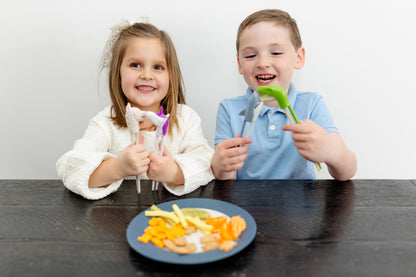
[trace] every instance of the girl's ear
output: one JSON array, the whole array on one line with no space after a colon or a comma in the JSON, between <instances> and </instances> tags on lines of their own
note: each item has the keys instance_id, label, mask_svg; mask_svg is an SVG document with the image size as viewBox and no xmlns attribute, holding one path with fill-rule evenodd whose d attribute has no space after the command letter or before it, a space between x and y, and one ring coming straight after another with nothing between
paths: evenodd
<instances>
[{"instance_id":1,"label":"girl's ear","mask_svg":"<svg viewBox=\"0 0 416 277\"><path fill-rule=\"evenodd\" d=\"M305 49L304 47L300 47L297 52L297 58L295 66L295 69L300 69L304 66L305 62Z\"/></svg>"}]
</instances>

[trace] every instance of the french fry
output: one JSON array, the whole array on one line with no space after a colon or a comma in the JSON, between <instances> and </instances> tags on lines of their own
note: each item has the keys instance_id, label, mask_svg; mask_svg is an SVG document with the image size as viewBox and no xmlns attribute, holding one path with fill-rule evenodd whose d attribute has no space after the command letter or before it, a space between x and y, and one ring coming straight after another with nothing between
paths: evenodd
<instances>
[{"instance_id":1,"label":"french fry","mask_svg":"<svg viewBox=\"0 0 416 277\"><path fill-rule=\"evenodd\" d=\"M169 219L173 221L174 223L175 224L179 222L179 221L178 217L174 214L166 211L145 211L145 216L154 217L160 217Z\"/></svg>"},{"instance_id":2,"label":"french fry","mask_svg":"<svg viewBox=\"0 0 416 277\"><path fill-rule=\"evenodd\" d=\"M158 207L157 206L153 204L150 208L151 211L164 211ZM163 219L165 219L167 223L171 225L171 226L175 224L175 222L171 219L166 217Z\"/></svg>"},{"instance_id":3,"label":"french fry","mask_svg":"<svg viewBox=\"0 0 416 277\"><path fill-rule=\"evenodd\" d=\"M185 221L185 217L181 210L177 205L178 204L173 204L172 207L175 213L182 225L185 229L189 227L188 226L186 219Z\"/></svg>"},{"instance_id":4,"label":"french fry","mask_svg":"<svg viewBox=\"0 0 416 277\"><path fill-rule=\"evenodd\" d=\"M207 234L211 234L211 230L212 231L214 227L211 225L206 224L198 218L196 217L194 217L187 215L186 214L185 219L194 225L199 229L205 233Z\"/></svg>"}]
</instances>

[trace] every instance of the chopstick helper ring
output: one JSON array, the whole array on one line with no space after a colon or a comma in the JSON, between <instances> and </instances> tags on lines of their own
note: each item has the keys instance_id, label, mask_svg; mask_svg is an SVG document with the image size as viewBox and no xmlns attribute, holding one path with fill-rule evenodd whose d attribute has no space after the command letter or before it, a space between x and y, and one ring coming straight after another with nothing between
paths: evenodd
<instances>
[{"instance_id":1,"label":"chopstick helper ring","mask_svg":"<svg viewBox=\"0 0 416 277\"><path fill-rule=\"evenodd\" d=\"M279 104L280 108L282 108L284 111L287 117L292 124L298 124L299 122L294 111L293 110L289 102L286 91L281 87L272 85L268 85L266 86L259 86L257 90L259 94L266 95L270 96L275 98ZM260 97L261 102L262 101L267 101L274 100L272 97L271 99L266 96L267 97ZM322 169L320 163L315 163L315 165L318 171Z\"/></svg>"}]
</instances>

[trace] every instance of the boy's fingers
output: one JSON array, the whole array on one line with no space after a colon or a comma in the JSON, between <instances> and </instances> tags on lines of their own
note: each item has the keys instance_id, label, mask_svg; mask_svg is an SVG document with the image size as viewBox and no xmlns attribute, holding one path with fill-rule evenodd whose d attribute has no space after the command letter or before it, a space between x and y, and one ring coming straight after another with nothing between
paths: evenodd
<instances>
[{"instance_id":1,"label":"boy's fingers","mask_svg":"<svg viewBox=\"0 0 416 277\"><path fill-rule=\"evenodd\" d=\"M224 141L224 147L227 148L231 148L240 145L244 144L248 144L251 143L251 138L247 138L243 137L244 138L237 137L235 138L231 138Z\"/></svg>"},{"instance_id":2,"label":"boy's fingers","mask_svg":"<svg viewBox=\"0 0 416 277\"><path fill-rule=\"evenodd\" d=\"M286 131L299 132L304 132L306 133L307 131L302 124L286 124L282 126L282 130Z\"/></svg>"}]
</instances>

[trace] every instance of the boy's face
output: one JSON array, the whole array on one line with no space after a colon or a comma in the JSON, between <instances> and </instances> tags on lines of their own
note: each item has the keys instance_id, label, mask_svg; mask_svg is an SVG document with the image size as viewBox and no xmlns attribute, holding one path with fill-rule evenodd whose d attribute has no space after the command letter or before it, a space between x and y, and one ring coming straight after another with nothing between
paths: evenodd
<instances>
[{"instance_id":1,"label":"boy's face","mask_svg":"<svg viewBox=\"0 0 416 277\"><path fill-rule=\"evenodd\" d=\"M239 69L249 87L255 91L257 91L258 86L267 85L274 85L283 87L288 92L294 69L300 69L304 66L305 52L303 47L295 49L290 39L290 34L287 29L279 26L275 26L273 22L259 22L247 28L241 33L240 40L240 48L237 57Z\"/></svg>"}]
</instances>

